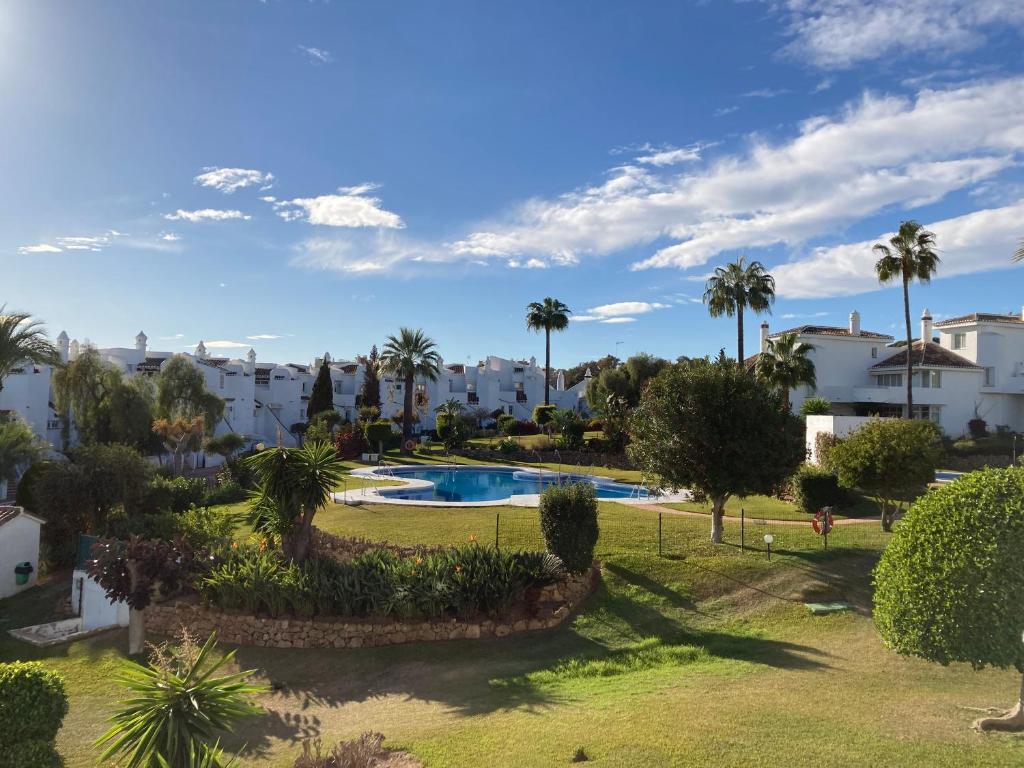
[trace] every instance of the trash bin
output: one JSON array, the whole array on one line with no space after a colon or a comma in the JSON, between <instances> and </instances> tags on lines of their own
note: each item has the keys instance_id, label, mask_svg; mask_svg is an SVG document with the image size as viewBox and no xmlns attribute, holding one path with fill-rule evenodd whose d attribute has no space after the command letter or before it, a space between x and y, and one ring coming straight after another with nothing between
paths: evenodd
<instances>
[{"instance_id":1,"label":"trash bin","mask_svg":"<svg viewBox=\"0 0 1024 768\"><path fill-rule=\"evenodd\" d=\"M30 562L25 561L15 565L16 583L18 585L24 585L28 582L29 576L34 570L34 569Z\"/></svg>"}]
</instances>

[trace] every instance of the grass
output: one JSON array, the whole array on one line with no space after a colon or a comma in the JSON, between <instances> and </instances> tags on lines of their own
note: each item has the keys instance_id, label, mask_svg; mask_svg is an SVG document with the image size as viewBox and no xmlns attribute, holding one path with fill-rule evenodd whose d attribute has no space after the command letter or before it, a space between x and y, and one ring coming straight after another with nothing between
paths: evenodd
<instances>
[{"instance_id":1,"label":"grass","mask_svg":"<svg viewBox=\"0 0 1024 768\"><path fill-rule=\"evenodd\" d=\"M740 518L742 509L748 519L757 518L809 522L813 516L800 509L793 504L776 498L763 496L731 498L725 504L725 513L727 517ZM850 506L834 513L834 519L855 519L879 516L878 507L875 501L869 497L858 496ZM667 503L660 506L680 510L694 512L710 515L711 505L691 502Z\"/></svg>"},{"instance_id":2,"label":"grass","mask_svg":"<svg viewBox=\"0 0 1024 768\"><path fill-rule=\"evenodd\" d=\"M727 545L711 546L706 519L665 515L661 524L670 552L656 556L658 513L602 502L598 554L605 564L602 584L581 613L558 629L495 640L423 644L359 650L238 649L239 667L256 669L276 690L261 699L269 714L244 723L227 746L248 745L244 765L290 767L303 737L321 736L327 742L372 729L386 733L388 745L410 749L430 768L494 765L533 767L566 764L580 745L600 768L644 766L1019 766L1024 758L1024 740L1008 735L979 736L968 729L975 707L1006 706L1014 699L1020 679L1016 672L974 672L963 666L943 667L897 656L883 648L870 620L870 571L884 542L875 526L854 526L849 539L826 554L802 526L778 534L792 538L771 557L734 546L738 523L726 523ZM0 634L0 659L39 658L66 676L73 704L58 741L69 768L94 765L93 739L105 730L104 720L121 691L111 679L127 641L123 632L115 631L67 646L37 650ZM537 535L536 510L503 507L496 510L334 505L318 516L319 525L332 531L407 542L441 543L493 536L496 515L510 543L531 543ZM67 585L66 577L0 603L0 629L44 620ZM856 605L853 613L812 618L802 601L840 598Z\"/></svg>"}]
</instances>

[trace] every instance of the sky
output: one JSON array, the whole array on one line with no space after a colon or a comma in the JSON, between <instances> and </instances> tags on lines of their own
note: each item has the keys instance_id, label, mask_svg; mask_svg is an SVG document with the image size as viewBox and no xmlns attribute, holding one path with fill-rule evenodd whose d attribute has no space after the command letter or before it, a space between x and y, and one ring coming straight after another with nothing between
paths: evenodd
<instances>
[{"instance_id":1,"label":"sky","mask_svg":"<svg viewBox=\"0 0 1024 768\"><path fill-rule=\"evenodd\" d=\"M525 329L525 305L551 295L571 307L575 321L553 340L553 365L564 366L610 354L705 355L735 348L735 322L710 318L700 300L709 272L742 254L762 261L777 280L777 299L768 320L774 331L807 323L844 325L855 308L865 329L901 334L902 300L899 287L877 285L870 247L912 217L936 232L942 262L934 282L910 291L914 318L927 307L936 319L977 311L1019 312L1024 301L1024 268L1009 261L1024 231L1024 6L1019 0L717 0L666 2L591 0L348 2L340 0L2 0L0 21L0 302L42 318L50 330L103 346L130 346L141 328L156 350L188 351L201 339L216 353L241 358L251 345L262 360L306 362L324 352L350 359L404 326L424 328L449 363L543 354L543 338ZM750 317L746 337L755 339L761 318Z\"/></svg>"}]
</instances>

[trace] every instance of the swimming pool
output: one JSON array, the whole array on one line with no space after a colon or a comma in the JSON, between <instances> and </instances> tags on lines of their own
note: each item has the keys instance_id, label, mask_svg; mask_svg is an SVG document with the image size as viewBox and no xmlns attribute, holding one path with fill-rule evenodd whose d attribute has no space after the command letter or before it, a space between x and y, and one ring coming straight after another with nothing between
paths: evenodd
<instances>
[{"instance_id":1,"label":"swimming pool","mask_svg":"<svg viewBox=\"0 0 1024 768\"><path fill-rule=\"evenodd\" d=\"M593 485L598 499L646 499L649 491L645 488L591 475L497 467L381 467L363 475L377 478L410 481L402 486L376 488L376 495L391 499L456 503L478 503L508 501L511 497L538 494L545 488L557 483L585 482Z\"/></svg>"}]
</instances>

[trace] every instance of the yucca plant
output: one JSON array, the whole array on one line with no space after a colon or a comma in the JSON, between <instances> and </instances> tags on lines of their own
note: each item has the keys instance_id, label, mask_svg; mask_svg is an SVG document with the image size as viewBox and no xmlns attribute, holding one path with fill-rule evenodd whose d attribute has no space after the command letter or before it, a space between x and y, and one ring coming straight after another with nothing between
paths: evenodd
<instances>
[{"instance_id":1,"label":"yucca plant","mask_svg":"<svg viewBox=\"0 0 1024 768\"><path fill-rule=\"evenodd\" d=\"M245 682L256 670L216 676L216 672L233 659L234 651L215 661L211 659L217 644L214 633L195 653L189 653L186 637L185 653L163 654L155 653L146 666L131 662L118 680L134 695L122 702L122 708L111 717L112 727L95 742L105 748L99 762L113 760L126 768L210 768L224 765L216 740L217 732L230 732L238 719L261 713L262 709L251 701L251 697L266 690L265 686Z\"/></svg>"}]
</instances>

